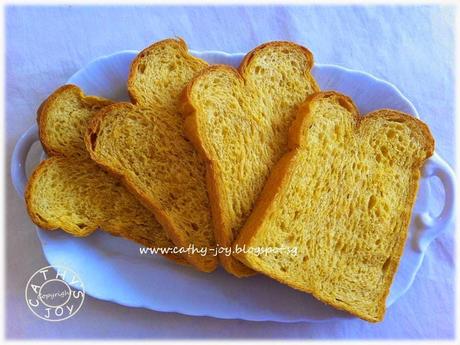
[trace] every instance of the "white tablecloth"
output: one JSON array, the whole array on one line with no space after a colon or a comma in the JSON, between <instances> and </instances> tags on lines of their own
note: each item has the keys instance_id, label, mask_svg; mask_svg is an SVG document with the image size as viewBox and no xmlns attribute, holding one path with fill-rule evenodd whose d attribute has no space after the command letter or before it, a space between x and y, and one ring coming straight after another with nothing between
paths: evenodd
<instances>
[{"instance_id":1,"label":"white tablecloth","mask_svg":"<svg viewBox=\"0 0 460 345\"><path fill-rule=\"evenodd\" d=\"M173 36L182 36L193 50L220 50L230 52L245 52L264 42L272 40L291 40L311 48L317 62L336 64L368 72L393 83L414 103L424 121L428 123L436 139L436 151L453 166L454 162L454 24L454 9L450 7L338 7L334 6L312 7L94 7L63 6L59 7L6 7L7 39L7 74L6 93L8 165L13 148L19 136L34 123L36 109L43 99L77 70L96 57L125 49L140 49L157 40ZM88 297L78 314L65 322L52 323L39 320L28 310L24 300L25 284L33 272L46 265L37 236L24 208L24 202L15 193L8 178L7 185L7 271L6 296L7 336L11 338L305 338L377 338L381 339L420 338L454 338L454 242L452 226L432 244L412 287L387 313L385 320L379 324L371 324L358 320L312 324L304 323L292 324L260 323L178 315L124 307Z\"/></svg>"}]
</instances>

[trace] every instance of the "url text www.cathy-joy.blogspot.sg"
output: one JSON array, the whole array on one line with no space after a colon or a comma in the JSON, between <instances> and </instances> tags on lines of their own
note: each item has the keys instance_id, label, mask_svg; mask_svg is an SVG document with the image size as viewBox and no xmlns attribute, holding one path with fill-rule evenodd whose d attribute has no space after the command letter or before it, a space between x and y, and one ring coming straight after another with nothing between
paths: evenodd
<instances>
[{"instance_id":1,"label":"url text www.cathy-joy.blogspot.sg","mask_svg":"<svg viewBox=\"0 0 460 345\"><path fill-rule=\"evenodd\" d=\"M140 247L139 251L141 255L168 254L184 254L205 256L210 255L214 256L221 255L230 256L234 254L247 253L251 253L256 255L267 254L285 253L293 256L297 256L297 247L256 247L243 245L243 246L236 245L232 247L217 246L212 248L204 247L197 247L191 244L186 247Z\"/></svg>"}]
</instances>

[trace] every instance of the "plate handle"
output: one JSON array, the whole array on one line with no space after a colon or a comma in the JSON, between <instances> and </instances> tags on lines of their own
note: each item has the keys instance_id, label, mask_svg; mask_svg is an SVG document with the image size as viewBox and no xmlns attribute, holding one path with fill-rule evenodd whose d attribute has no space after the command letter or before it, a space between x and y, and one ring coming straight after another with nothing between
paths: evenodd
<instances>
[{"instance_id":1,"label":"plate handle","mask_svg":"<svg viewBox=\"0 0 460 345\"><path fill-rule=\"evenodd\" d=\"M423 251L429 244L436 237L445 229L452 219L453 217L455 206L455 176L453 171L450 167L440 156L435 153L426 163L423 172L423 177L428 178L435 176L438 177L442 184L445 193L444 204L442 210L439 215L436 216L431 214L429 210L427 210L418 215L417 219L423 228L417 241L419 250Z\"/></svg>"},{"instance_id":2,"label":"plate handle","mask_svg":"<svg viewBox=\"0 0 460 345\"><path fill-rule=\"evenodd\" d=\"M36 124L27 130L19 139L13 151L11 162L11 167L10 171L13 185L16 191L20 197L23 197L28 179L26 172L25 165L28 154L32 145L39 140L38 127Z\"/></svg>"}]
</instances>

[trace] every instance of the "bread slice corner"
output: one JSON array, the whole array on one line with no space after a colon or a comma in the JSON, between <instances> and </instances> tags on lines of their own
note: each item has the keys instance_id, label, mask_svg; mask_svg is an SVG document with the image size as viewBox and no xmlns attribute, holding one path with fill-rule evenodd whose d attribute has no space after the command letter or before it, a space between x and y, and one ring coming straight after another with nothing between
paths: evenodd
<instances>
[{"instance_id":1,"label":"bread slice corner","mask_svg":"<svg viewBox=\"0 0 460 345\"><path fill-rule=\"evenodd\" d=\"M94 96L86 96L78 86L71 84L67 84L58 88L48 97L42 102L37 111L37 121L39 129L39 137L45 152L49 155L88 157L88 154L82 140L83 135L82 131L97 110L101 109L105 106L113 103L113 101L100 97Z\"/></svg>"}]
</instances>

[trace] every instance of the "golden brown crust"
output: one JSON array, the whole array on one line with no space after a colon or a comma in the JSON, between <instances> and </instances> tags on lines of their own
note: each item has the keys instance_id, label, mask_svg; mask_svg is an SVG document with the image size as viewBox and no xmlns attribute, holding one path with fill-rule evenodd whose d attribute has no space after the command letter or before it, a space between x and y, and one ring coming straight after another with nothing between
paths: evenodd
<instances>
[{"instance_id":1,"label":"golden brown crust","mask_svg":"<svg viewBox=\"0 0 460 345\"><path fill-rule=\"evenodd\" d=\"M218 181L217 165L212 161L211 156L206 150L206 146L199 131L197 113L197 109L192 101L191 95L191 91L193 87L199 80L216 71L226 71L235 75L238 79L244 85L247 75L247 70L253 59L267 47L288 47L300 50L307 59L309 68L305 75L310 80L317 91L319 88L314 80L308 73L313 65L313 55L307 48L288 41L274 41L260 45L246 55L243 59L238 69L225 65L216 65L210 66L197 75L186 87L183 91L181 99L182 107L182 112L186 118L185 123L185 135L190 140L206 162L206 178L214 226L214 233L219 246L230 247L234 241L234 237L232 232L224 218L223 203L221 199L220 184ZM219 257L221 263L227 271L238 277L244 277L256 274L255 272L231 256L221 255Z\"/></svg>"},{"instance_id":2,"label":"golden brown crust","mask_svg":"<svg viewBox=\"0 0 460 345\"><path fill-rule=\"evenodd\" d=\"M310 122L309 112L309 108L311 103L321 98L329 98L333 97L337 98L341 105L351 112L353 114L354 120L357 124L359 122L361 117L357 108L353 101L347 96L334 91L326 91L324 92L320 92L314 93L307 98L304 103L300 105L297 111L297 114L306 114L303 116L298 115L292 123L289 130L288 139L288 148L292 150L299 147L301 144L302 131L302 127L307 127L309 120Z\"/></svg>"},{"instance_id":3,"label":"golden brown crust","mask_svg":"<svg viewBox=\"0 0 460 345\"><path fill-rule=\"evenodd\" d=\"M106 115L114 110L112 109L121 109L125 107L134 107L134 104L122 102L114 104L103 108L92 118L88 127L85 138L85 143L92 160L96 162L103 169L120 180L123 184L132 194L136 195L138 199L143 205L145 207L154 213L155 217L160 224L166 231L168 236L174 244L182 245L182 241L178 235L177 230L167 215L155 201L150 199L146 194L139 190L123 175L113 169L98 158L94 151L100 124ZM203 260L198 260L195 255L185 255L187 261L204 272L212 272L217 266L217 262L209 262L204 263Z\"/></svg>"},{"instance_id":4,"label":"golden brown crust","mask_svg":"<svg viewBox=\"0 0 460 345\"><path fill-rule=\"evenodd\" d=\"M54 148L49 139L48 134L48 117L49 111L55 101L56 102L65 92L75 92L82 101L90 105L108 105L113 103L113 101L100 97L94 96L86 96L80 88L72 84L66 84L57 89L41 103L37 111L37 120L39 132L39 138L44 150L48 156L65 156L64 153Z\"/></svg>"},{"instance_id":5,"label":"golden brown crust","mask_svg":"<svg viewBox=\"0 0 460 345\"><path fill-rule=\"evenodd\" d=\"M177 44L180 48L181 54L188 59L206 63L200 59L189 54L188 47L185 41L182 38L178 37L175 39L167 39L160 41L154 43L141 51L136 57L133 61L131 65L127 83L128 93L132 104L136 105L139 101L139 97L136 93L135 81L139 70L139 65L141 62L141 60L151 52L163 46L167 46L171 44Z\"/></svg>"},{"instance_id":6,"label":"golden brown crust","mask_svg":"<svg viewBox=\"0 0 460 345\"><path fill-rule=\"evenodd\" d=\"M286 153L275 165L260 195L252 212L238 236L233 245L234 249L237 245L241 246L245 245L250 247L251 239L255 234L266 214L269 206L274 197L282 187L283 179L287 172L291 166L291 161L295 154L295 149ZM240 254L233 254L239 260L245 262L244 257Z\"/></svg>"},{"instance_id":7,"label":"golden brown crust","mask_svg":"<svg viewBox=\"0 0 460 345\"><path fill-rule=\"evenodd\" d=\"M115 103L112 101L101 97L93 96L86 96L78 86L71 84L61 86L57 89L41 103L37 111L37 120L39 131L39 137L43 147L49 158L41 162L36 168L30 177L26 188L25 197L26 205L29 214L33 222L41 228L48 230L53 230L60 229L76 237L75 232L65 226L65 224L53 224L48 222L33 211L31 200L37 179L47 167L48 165L52 164L54 159L59 159L65 157L65 153L53 148L48 137L48 116L50 109L57 100L66 92L73 92L77 94L79 99L84 103L90 106L96 105L99 106L107 106ZM112 231L108 229L103 230L114 236L119 236L136 242L148 247L156 247L156 243L143 238L133 236L129 233L120 234L120 232ZM164 254L162 255L180 264L188 264L181 256L173 254ZM86 232L78 234L81 237L87 236L96 231L98 227L91 227Z\"/></svg>"},{"instance_id":8,"label":"golden brown crust","mask_svg":"<svg viewBox=\"0 0 460 345\"><path fill-rule=\"evenodd\" d=\"M138 103L139 97L136 93L136 89L134 84L138 71L138 66L142 58L150 52L164 45L175 44L179 44L182 52L188 59L202 61L189 54L187 44L181 39L166 39L155 43L140 52L138 56L133 61L128 79L128 90L132 103L117 103L101 109L93 118L90 122L85 137L85 143L92 159L108 172L120 179L125 186L133 193L146 208L153 212L158 222L163 226L172 242L179 246L187 247L188 243L183 243L178 233L179 231L160 206L158 202L149 198L147 195L134 185L124 176L110 167L98 158L94 151L98 133L101 122L107 114L115 109L120 109L126 107L135 107ZM204 272L213 272L217 267L218 263L216 258L211 257L207 257L206 261L196 255L185 254L185 257L187 261L200 270Z\"/></svg>"},{"instance_id":9,"label":"golden brown crust","mask_svg":"<svg viewBox=\"0 0 460 345\"><path fill-rule=\"evenodd\" d=\"M313 55L308 49L302 46L289 41L271 41L258 46L247 54L243 59L238 69L239 73L243 79L247 68L250 64L253 59L263 50L268 47L288 47L296 49L299 49L306 58L309 63L309 71L313 66L314 60ZM319 87L316 88L319 90Z\"/></svg>"},{"instance_id":10,"label":"golden brown crust","mask_svg":"<svg viewBox=\"0 0 460 345\"><path fill-rule=\"evenodd\" d=\"M188 111L184 108L184 113L189 115L185 117L184 130L185 136L190 140L205 162L206 166L206 181L212 216L213 226L214 229L226 229L227 227L224 222L223 213L221 206L222 202L220 198L222 194L219 190L219 185L215 179L218 175L214 170L216 168L209 158L201 141L195 118L196 115L194 110ZM231 257L232 256L219 255L219 260L226 270L238 277L246 277L254 274L255 272ZM232 243L230 236L222 231L214 231L214 235L218 244L223 247L230 247ZM227 66L222 66L222 68L231 68ZM213 66L213 69L221 67ZM186 92L182 93L186 98ZM184 103L185 107L190 103ZM184 90L184 91L188 90L188 87Z\"/></svg>"},{"instance_id":11,"label":"golden brown crust","mask_svg":"<svg viewBox=\"0 0 460 345\"><path fill-rule=\"evenodd\" d=\"M403 212L406 216L403 227L404 231L400 235L400 239L393 248L391 257L396 259L390 261L388 279L384 284L384 292L378 306L379 312L375 318L360 313L351 306L331 301L325 301L319 291L307 289L303 286L275 276L271 277L282 283L290 286L298 290L313 294L319 300L334 307L351 313L365 320L372 322L382 321L385 313L385 303L404 248L407 236L407 230L411 217L412 209L415 202L419 182L420 170L425 160L434 153L434 140L427 125L418 119L398 111L386 109L378 110L370 113L365 116L360 116L357 108L349 97L336 92L329 92L319 92L312 95L299 108L298 116L291 126L289 134L289 150L274 167L254 208L252 213L235 242L233 246L251 246L251 240L259 229L271 203L277 194L289 181L285 178L292 167L292 163L297 151L301 149L301 138L304 126L307 127L310 119L310 104L314 101L323 98L336 97L340 103L352 113L355 120L356 131L365 123L380 118L384 118L400 122L405 122L421 130L425 145L426 155L424 159L415 162L413 168L414 177L409 192L409 201L406 210ZM236 258L247 265L252 265L242 254L235 254Z\"/></svg>"},{"instance_id":12,"label":"golden brown crust","mask_svg":"<svg viewBox=\"0 0 460 345\"><path fill-rule=\"evenodd\" d=\"M213 223L214 227L214 235L219 246L224 247L231 247L233 240L232 235L227 231L228 227L224 218L224 213L222 209L222 203L221 198L222 194L219 190L219 184L217 181L218 174L216 172L217 166L212 162L199 133L196 115L196 110L189 100L189 96L194 83L201 77L216 70L226 70L235 74L243 84L244 80L237 70L227 65L213 65L203 71L187 85L182 94L182 111L185 116L184 132L185 136L189 139L206 163L206 181L210 203ZM221 254L219 260L223 267L229 272L238 277L252 276L255 272L232 257Z\"/></svg>"},{"instance_id":13,"label":"golden brown crust","mask_svg":"<svg viewBox=\"0 0 460 345\"><path fill-rule=\"evenodd\" d=\"M74 85L64 85L56 90L42 102L37 111L37 120L39 132L39 138L43 147L48 156L55 155L60 155L60 152L56 152L50 147L49 140L46 133L45 128L47 120L47 116L51 103L55 101L63 92L73 89Z\"/></svg>"},{"instance_id":14,"label":"golden brown crust","mask_svg":"<svg viewBox=\"0 0 460 345\"><path fill-rule=\"evenodd\" d=\"M34 210L32 206L32 195L34 195L35 188L37 179L47 167L48 165L52 164L54 159L59 159L59 157L50 157L39 164L35 169L31 175L29 179L26 187L25 194L26 207L28 211L30 217L33 222L41 228L48 230L55 230L61 228L61 226L61 224L53 224L40 217ZM95 228L90 228L87 232L80 235L81 236L87 236L97 229ZM76 235L68 229L62 228L65 232Z\"/></svg>"},{"instance_id":15,"label":"golden brown crust","mask_svg":"<svg viewBox=\"0 0 460 345\"><path fill-rule=\"evenodd\" d=\"M98 229L98 226L87 227L86 231L77 234L72 228L68 228L65 223L60 222L54 223L48 221L40 216L34 209L32 199L35 194L35 190L39 176L51 165L57 160L67 160L70 158L56 156L52 156L39 164L33 172L30 177L26 187L25 196L26 207L29 215L33 223L43 229L51 231L58 230L60 229L76 237L84 237L88 236ZM136 242L152 249L158 245L155 242L141 237L132 235L128 232L121 233L120 229L114 229L104 228L104 231L114 236L125 238ZM184 258L178 255L172 254L161 254L164 256L180 264L187 264Z\"/></svg>"}]
</instances>

